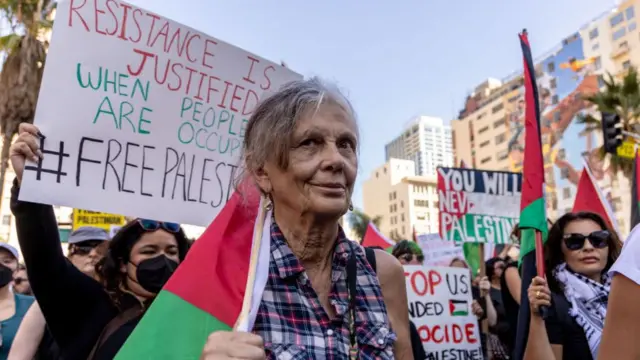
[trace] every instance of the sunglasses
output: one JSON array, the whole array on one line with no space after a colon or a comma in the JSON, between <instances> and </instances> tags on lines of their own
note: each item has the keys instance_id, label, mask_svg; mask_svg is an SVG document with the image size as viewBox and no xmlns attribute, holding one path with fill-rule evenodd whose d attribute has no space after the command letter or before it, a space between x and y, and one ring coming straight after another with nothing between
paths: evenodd
<instances>
[{"instance_id":1,"label":"sunglasses","mask_svg":"<svg viewBox=\"0 0 640 360\"><path fill-rule=\"evenodd\" d=\"M18 278L14 278L14 280L13 280L15 285L19 285L24 282L25 282L29 281L25 278L16 277Z\"/></svg>"},{"instance_id":2,"label":"sunglasses","mask_svg":"<svg viewBox=\"0 0 640 360\"><path fill-rule=\"evenodd\" d=\"M604 230L600 230L587 235L579 234L568 234L564 235L563 239L566 246L568 250L575 251L579 250L583 248L586 240L588 240L593 247L598 249L607 248L611 235L608 231Z\"/></svg>"},{"instance_id":3,"label":"sunglasses","mask_svg":"<svg viewBox=\"0 0 640 360\"><path fill-rule=\"evenodd\" d=\"M89 241L84 241L79 243L73 244L72 253L72 255L83 255L85 256L90 254L92 250L93 250L103 242L99 240L87 240Z\"/></svg>"},{"instance_id":4,"label":"sunglasses","mask_svg":"<svg viewBox=\"0 0 640 360\"><path fill-rule=\"evenodd\" d=\"M163 222L151 220L143 219L138 219L137 221L144 230L149 232L156 231L160 229L166 230L167 232L174 233L178 233L181 227L180 224L167 222Z\"/></svg>"},{"instance_id":5,"label":"sunglasses","mask_svg":"<svg viewBox=\"0 0 640 360\"><path fill-rule=\"evenodd\" d=\"M401 255L400 258L401 259L408 263L414 260L415 259L419 262L423 262L424 260L424 256L420 255L410 254L412 253L408 253Z\"/></svg>"}]
</instances>

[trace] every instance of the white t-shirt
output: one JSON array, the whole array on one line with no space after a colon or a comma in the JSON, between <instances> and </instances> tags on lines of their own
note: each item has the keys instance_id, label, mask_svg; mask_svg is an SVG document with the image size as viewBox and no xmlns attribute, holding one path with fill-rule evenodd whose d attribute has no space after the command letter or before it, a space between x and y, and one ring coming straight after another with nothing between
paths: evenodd
<instances>
[{"instance_id":1,"label":"white t-shirt","mask_svg":"<svg viewBox=\"0 0 640 360\"><path fill-rule=\"evenodd\" d=\"M635 282L636 284L640 285L640 224L635 226L625 241L621 254L609 271L611 273L617 273L621 274Z\"/></svg>"}]
</instances>

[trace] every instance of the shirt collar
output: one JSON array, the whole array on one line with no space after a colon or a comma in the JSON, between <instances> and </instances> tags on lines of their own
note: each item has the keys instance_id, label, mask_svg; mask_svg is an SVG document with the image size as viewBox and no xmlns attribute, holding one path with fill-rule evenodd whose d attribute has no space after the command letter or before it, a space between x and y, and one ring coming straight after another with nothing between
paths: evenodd
<instances>
[{"instance_id":1,"label":"shirt collar","mask_svg":"<svg viewBox=\"0 0 640 360\"><path fill-rule=\"evenodd\" d=\"M271 229L271 252L274 263L278 271L279 277L283 279L296 276L304 272L304 268L287 244L286 240L280 229L273 218L272 220ZM346 266L350 252L350 247L355 245L349 243L350 241L346 237L342 228L339 227L338 235L336 241L332 262L332 280L335 282L341 277L342 271Z\"/></svg>"}]
</instances>

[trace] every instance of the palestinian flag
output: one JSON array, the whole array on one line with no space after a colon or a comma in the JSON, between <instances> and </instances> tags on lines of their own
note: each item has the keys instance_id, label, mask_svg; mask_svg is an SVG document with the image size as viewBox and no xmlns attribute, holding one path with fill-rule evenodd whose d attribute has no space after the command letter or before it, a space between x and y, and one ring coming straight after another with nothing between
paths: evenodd
<instances>
[{"instance_id":1,"label":"palestinian flag","mask_svg":"<svg viewBox=\"0 0 640 360\"><path fill-rule=\"evenodd\" d=\"M541 143L539 98L532 55L526 30L519 34L523 54L525 98L525 141L520 219L519 224L521 231L521 249L520 258L522 286L515 348L513 359L521 360L527 343L529 324L529 305L527 295L527 290L533 278L537 275L536 256L536 245L540 252L542 243L536 244L536 231L541 234L540 239L545 242L548 232L544 192L545 187L544 178L544 166Z\"/></svg>"},{"instance_id":2,"label":"palestinian flag","mask_svg":"<svg viewBox=\"0 0 640 360\"><path fill-rule=\"evenodd\" d=\"M469 314L469 307L468 302L464 300L460 300L450 299L449 302L450 315L453 316L468 316Z\"/></svg>"},{"instance_id":3,"label":"palestinian flag","mask_svg":"<svg viewBox=\"0 0 640 360\"><path fill-rule=\"evenodd\" d=\"M241 190L233 194L223 209L190 250L187 257L158 295L116 357L117 360L159 359L199 359L207 338L213 331L234 329L246 332L252 329L267 279L269 255L271 215L254 186L247 179L241 186Z\"/></svg>"},{"instance_id":4,"label":"palestinian flag","mask_svg":"<svg viewBox=\"0 0 640 360\"><path fill-rule=\"evenodd\" d=\"M387 252L391 252L395 243L383 235L379 231L373 223L369 223L363 239L361 245L365 247L379 247L387 251Z\"/></svg>"},{"instance_id":5,"label":"palestinian flag","mask_svg":"<svg viewBox=\"0 0 640 360\"><path fill-rule=\"evenodd\" d=\"M595 213L601 216L614 231L619 232L617 221L607 199L602 192L591 172L588 165L585 160L584 168L581 174L579 181L572 211L575 212L585 211Z\"/></svg>"},{"instance_id":6,"label":"palestinian flag","mask_svg":"<svg viewBox=\"0 0 640 360\"><path fill-rule=\"evenodd\" d=\"M640 223L640 195L638 185L638 181L640 181L640 153L636 152L635 160L634 161L632 177L631 181L632 191L631 206L630 225L630 229L633 229L636 225Z\"/></svg>"}]
</instances>

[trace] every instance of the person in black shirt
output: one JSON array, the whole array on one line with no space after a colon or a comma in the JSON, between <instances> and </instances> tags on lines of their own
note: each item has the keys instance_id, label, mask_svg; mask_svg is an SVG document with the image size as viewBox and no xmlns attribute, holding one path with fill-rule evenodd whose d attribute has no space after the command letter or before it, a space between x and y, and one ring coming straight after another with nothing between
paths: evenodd
<instances>
[{"instance_id":1,"label":"person in black shirt","mask_svg":"<svg viewBox=\"0 0 640 360\"><path fill-rule=\"evenodd\" d=\"M527 295L530 303L531 317L528 340L524 360L596 360L606 314L611 278L607 272L620 253L621 245L617 235L598 214L585 212L564 214L551 228L545 248L545 278L535 277L528 289ZM538 309L541 305L549 308L546 320L541 319Z\"/></svg>"},{"instance_id":2,"label":"person in black shirt","mask_svg":"<svg viewBox=\"0 0 640 360\"><path fill-rule=\"evenodd\" d=\"M505 250L505 268L500 279L501 296L506 320L511 331L505 333L501 339L509 354L513 354L515 343L515 339L518 319L521 289L521 280L518 266L518 262L520 250L520 231L518 225L515 225L511 234L511 239L513 244L508 246Z\"/></svg>"}]
</instances>

